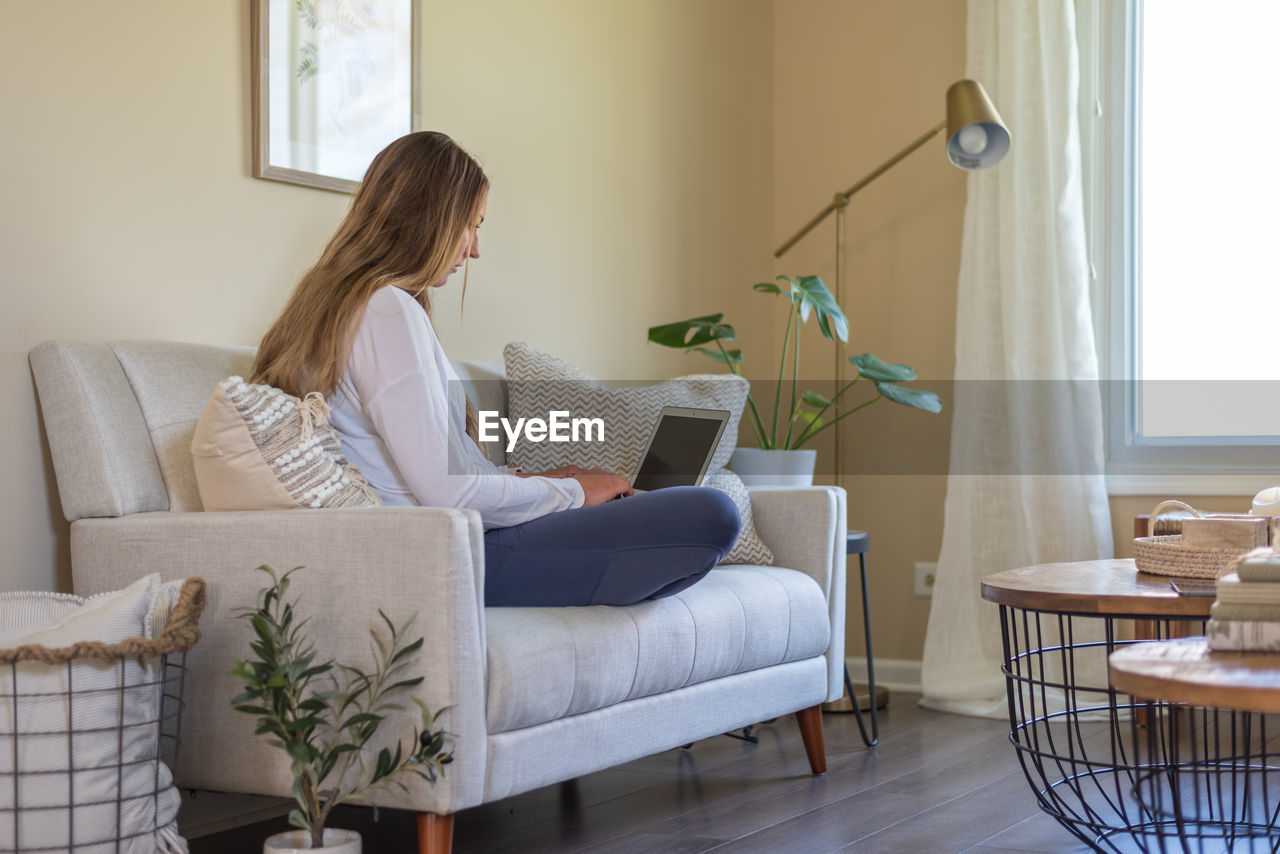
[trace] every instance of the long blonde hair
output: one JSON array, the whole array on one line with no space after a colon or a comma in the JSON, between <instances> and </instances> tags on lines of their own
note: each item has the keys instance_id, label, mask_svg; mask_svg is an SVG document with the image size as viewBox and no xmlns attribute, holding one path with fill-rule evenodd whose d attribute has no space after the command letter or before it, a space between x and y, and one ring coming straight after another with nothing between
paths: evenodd
<instances>
[{"instance_id":1,"label":"long blonde hair","mask_svg":"<svg viewBox=\"0 0 1280 854\"><path fill-rule=\"evenodd\" d=\"M450 273L460 244L475 239L472 230L488 191L488 179L475 160L444 133L415 132L396 140L374 158L345 218L315 265L301 278L281 314L263 338L255 360L253 381L272 385L299 397L315 390L329 398L342 379L359 320L371 296L383 286L394 285L413 295L430 316L430 288ZM468 433L472 430L473 408L468 400Z\"/></svg>"}]
</instances>

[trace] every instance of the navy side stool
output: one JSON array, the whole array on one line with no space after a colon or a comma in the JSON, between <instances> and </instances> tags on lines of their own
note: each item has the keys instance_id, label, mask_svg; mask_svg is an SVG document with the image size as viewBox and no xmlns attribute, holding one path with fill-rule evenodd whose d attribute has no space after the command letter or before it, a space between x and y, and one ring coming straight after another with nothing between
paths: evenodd
<instances>
[{"instance_id":1,"label":"navy side stool","mask_svg":"<svg viewBox=\"0 0 1280 854\"><path fill-rule=\"evenodd\" d=\"M869 547L869 536L866 532L850 530L847 534L846 555L858 554L859 561L862 605L864 621L864 633L868 683L868 700L870 723L870 737L867 729L864 713L849 675L846 663L844 667L844 684L864 744L869 747L875 746L879 741L878 722L878 707L882 704L876 689L866 563L866 553Z\"/></svg>"}]
</instances>

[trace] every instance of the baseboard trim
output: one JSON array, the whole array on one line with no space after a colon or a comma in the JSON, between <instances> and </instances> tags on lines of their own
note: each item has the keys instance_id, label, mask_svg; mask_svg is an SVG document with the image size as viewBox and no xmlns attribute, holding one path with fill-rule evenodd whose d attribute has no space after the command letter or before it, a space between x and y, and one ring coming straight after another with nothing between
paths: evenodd
<instances>
[{"instance_id":1,"label":"baseboard trim","mask_svg":"<svg viewBox=\"0 0 1280 854\"><path fill-rule=\"evenodd\" d=\"M198 838L242 826L284 816L297 804L293 800L263 796L207 791L183 790L183 796L178 818L179 832L188 839Z\"/></svg>"},{"instance_id":2,"label":"baseboard trim","mask_svg":"<svg viewBox=\"0 0 1280 854\"><path fill-rule=\"evenodd\" d=\"M888 659L875 658L876 683L894 691L921 693L921 661ZM851 657L846 657L846 664L851 680L855 683L866 683L866 659L862 657Z\"/></svg>"}]
</instances>

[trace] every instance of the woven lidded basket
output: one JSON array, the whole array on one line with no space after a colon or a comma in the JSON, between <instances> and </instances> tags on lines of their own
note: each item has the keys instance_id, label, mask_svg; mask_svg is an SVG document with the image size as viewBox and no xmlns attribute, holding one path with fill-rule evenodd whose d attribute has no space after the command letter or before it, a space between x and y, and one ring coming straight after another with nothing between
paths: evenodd
<instances>
[{"instance_id":1,"label":"woven lidded basket","mask_svg":"<svg viewBox=\"0 0 1280 854\"><path fill-rule=\"evenodd\" d=\"M1184 545L1182 534L1140 537L1134 539L1134 559L1139 571L1153 574L1178 577L1215 579L1229 571L1232 565L1249 550L1192 546ZM1184 502L1173 500L1160 502L1152 512L1148 522L1148 531L1153 528L1157 516L1164 508L1175 507L1191 512L1197 518L1202 518L1202 514Z\"/></svg>"}]
</instances>

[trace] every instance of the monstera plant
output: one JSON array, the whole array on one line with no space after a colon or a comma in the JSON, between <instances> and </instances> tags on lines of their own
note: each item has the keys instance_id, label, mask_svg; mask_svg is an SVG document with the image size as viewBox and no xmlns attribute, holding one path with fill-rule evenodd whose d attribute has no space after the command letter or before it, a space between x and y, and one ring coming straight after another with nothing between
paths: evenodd
<instances>
[{"instance_id":1,"label":"monstera plant","mask_svg":"<svg viewBox=\"0 0 1280 854\"><path fill-rule=\"evenodd\" d=\"M842 420L882 400L935 413L941 411L942 403L935 393L902 385L916 379L916 370L906 365L888 363L869 353L848 357L857 373L828 398L812 390L799 390L800 329L814 317L822 336L838 347L849 341L849 321L822 280L818 276L777 277L784 285L767 282L753 285L755 292L781 298L786 302L787 316L772 407L763 411L754 393L747 398L747 418L761 450L795 450ZM736 342L736 331L719 313L648 328L648 340L660 345L703 354L727 366L732 373L739 375L744 351L727 347L725 342ZM791 378L787 400L783 393L789 365ZM846 405L846 394L860 402Z\"/></svg>"}]
</instances>

